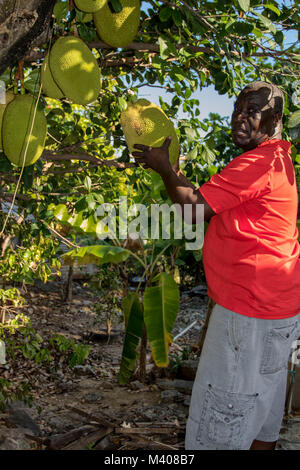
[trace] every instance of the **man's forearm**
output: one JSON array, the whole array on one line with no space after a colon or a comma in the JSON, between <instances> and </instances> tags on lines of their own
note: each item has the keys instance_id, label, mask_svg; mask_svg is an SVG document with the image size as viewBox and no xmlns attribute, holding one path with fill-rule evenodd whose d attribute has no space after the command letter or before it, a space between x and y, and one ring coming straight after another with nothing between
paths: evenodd
<instances>
[{"instance_id":1,"label":"man's forearm","mask_svg":"<svg viewBox=\"0 0 300 470\"><path fill-rule=\"evenodd\" d=\"M215 214L211 209L199 191L194 186L182 173L178 175L174 169L170 169L170 171L161 174L162 179L164 183L168 194L170 198L173 203L178 203L181 207L184 212L184 205L188 204L192 205L192 220L194 224L196 221L196 207L201 204L204 205L204 219L209 220L211 216Z\"/></svg>"}]
</instances>

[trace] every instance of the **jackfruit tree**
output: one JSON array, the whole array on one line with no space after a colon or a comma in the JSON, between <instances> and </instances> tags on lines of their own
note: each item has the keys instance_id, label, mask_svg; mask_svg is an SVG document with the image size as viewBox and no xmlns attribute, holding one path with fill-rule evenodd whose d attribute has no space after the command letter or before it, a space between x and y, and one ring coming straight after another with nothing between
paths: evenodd
<instances>
[{"instance_id":1,"label":"jackfruit tree","mask_svg":"<svg viewBox=\"0 0 300 470\"><path fill-rule=\"evenodd\" d=\"M212 113L208 119L201 120L201 104L194 94L212 85L219 94L234 97L247 83L258 79L272 82L282 87L286 95L284 114L284 138L292 141L293 157L297 178L300 184L300 114L299 23L297 0L283 2L258 0L210 1L184 0L139 2L135 0L45 1L31 0L15 2L11 0L0 0L0 79L7 96L15 95L10 103L0 102L1 129L0 134L0 197L1 201L0 228L1 253L0 276L17 281L33 282L35 278L47 280L59 265L58 259L60 244L87 250L74 253L76 260L116 263L121 274L124 264L136 261L142 266L148 284L143 303L135 296L125 297L124 309L127 325L136 328L136 335L127 329L124 347L129 363L123 358L125 379L134 366L138 338L144 341L144 320L148 333L150 309L158 311L157 322L148 338L153 346L153 337L163 324L161 315L168 312L167 325L175 308L170 293L177 291L170 277L190 266L201 266L201 249L187 254L182 240L151 240L136 252L125 247L120 240L106 238L103 242L95 241L100 226L96 208L102 203L118 203L120 196L127 197L128 204L170 203L158 175L135 166L130 154L133 143L140 143L146 129L155 129L146 133L144 144L159 145L167 134L172 134L171 161L174 165L180 150L182 172L199 186L239 152L231 142L228 118ZM21 265L22 252L14 249L11 242L16 236L23 241L22 248L31 247L39 251L39 260ZM167 326L158 342L158 354L166 357L172 328ZM153 104L151 93L155 90L161 93L158 106ZM25 125L31 121L32 109L36 110L34 124L29 128ZM87 241L92 245L89 253Z\"/></svg>"}]
</instances>

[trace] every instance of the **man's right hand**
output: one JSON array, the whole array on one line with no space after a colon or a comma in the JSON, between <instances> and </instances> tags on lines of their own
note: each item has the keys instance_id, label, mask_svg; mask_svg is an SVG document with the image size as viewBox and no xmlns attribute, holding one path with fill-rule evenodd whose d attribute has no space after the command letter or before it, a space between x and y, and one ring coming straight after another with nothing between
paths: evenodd
<instances>
[{"instance_id":1,"label":"man's right hand","mask_svg":"<svg viewBox=\"0 0 300 470\"><path fill-rule=\"evenodd\" d=\"M169 147L171 143L171 138L167 137L161 147L154 148L140 144L135 144L134 148L141 151L137 152L132 152L133 157L134 156L136 163L141 164L146 168L152 169L158 173L162 176L167 174L172 171L172 167L169 160Z\"/></svg>"}]
</instances>

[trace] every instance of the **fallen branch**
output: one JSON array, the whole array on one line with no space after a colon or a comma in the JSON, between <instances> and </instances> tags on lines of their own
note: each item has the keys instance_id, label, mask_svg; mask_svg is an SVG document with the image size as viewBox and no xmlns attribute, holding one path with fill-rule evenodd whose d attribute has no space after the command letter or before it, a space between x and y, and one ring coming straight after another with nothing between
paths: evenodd
<instances>
[{"instance_id":1,"label":"fallen branch","mask_svg":"<svg viewBox=\"0 0 300 470\"><path fill-rule=\"evenodd\" d=\"M151 428L152 427L143 428L139 427L139 428L116 427L113 431L117 434L151 434L149 435L156 434L166 434L182 432L182 429L178 428L174 426L175 427L159 428L155 427Z\"/></svg>"},{"instance_id":2,"label":"fallen branch","mask_svg":"<svg viewBox=\"0 0 300 470\"><path fill-rule=\"evenodd\" d=\"M63 435L51 437L46 444L47 445L47 449L52 450L59 450L66 446L72 442L79 439L82 435L89 433L96 430L97 429L95 426L91 425L84 425L80 427L72 430Z\"/></svg>"}]
</instances>

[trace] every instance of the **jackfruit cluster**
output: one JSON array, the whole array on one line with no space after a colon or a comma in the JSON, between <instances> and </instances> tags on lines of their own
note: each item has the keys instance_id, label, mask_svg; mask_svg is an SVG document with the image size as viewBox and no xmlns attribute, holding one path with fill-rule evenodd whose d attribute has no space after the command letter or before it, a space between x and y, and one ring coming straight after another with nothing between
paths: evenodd
<instances>
[{"instance_id":1,"label":"jackfruit cluster","mask_svg":"<svg viewBox=\"0 0 300 470\"><path fill-rule=\"evenodd\" d=\"M112 12L109 5L109 1L106 0L102 7L93 14L95 26L98 34L104 42L113 47L120 48L128 46L134 39L138 31L140 20L140 0L121 0L122 10L118 13Z\"/></svg>"},{"instance_id":2,"label":"jackfruit cluster","mask_svg":"<svg viewBox=\"0 0 300 470\"><path fill-rule=\"evenodd\" d=\"M41 155L44 148L47 131L47 123L43 111L36 107L36 100L32 95L16 95L6 107L3 115L2 128L2 141L4 153L11 162L18 166L27 166L33 164Z\"/></svg>"},{"instance_id":3,"label":"jackfruit cluster","mask_svg":"<svg viewBox=\"0 0 300 470\"><path fill-rule=\"evenodd\" d=\"M135 103L128 103L126 110L121 113L120 121L125 136L126 142L130 152L134 151L133 144L141 144L154 147L160 147L168 135L172 138L169 150L169 158L172 165L176 163L179 155L179 141L173 124L160 107L145 99L140 99Z\"/></svg>"},{"instance_id":4,"label":"jackfruit cluster","mask_svg":"<svg viewBox=\"0 0 300 470\"><path fill-rule=\"evenodd\" d=\"M58 39L54 44L50 52L45 58L42 68L41 75L42 88L44 93L51 98L59 99L65 96L77 104L86 105L96 100L100 92L101 86L101 75L96 58L88 47L80 38L73 36L65 36Z\"/></svg>"}]
</instances>

